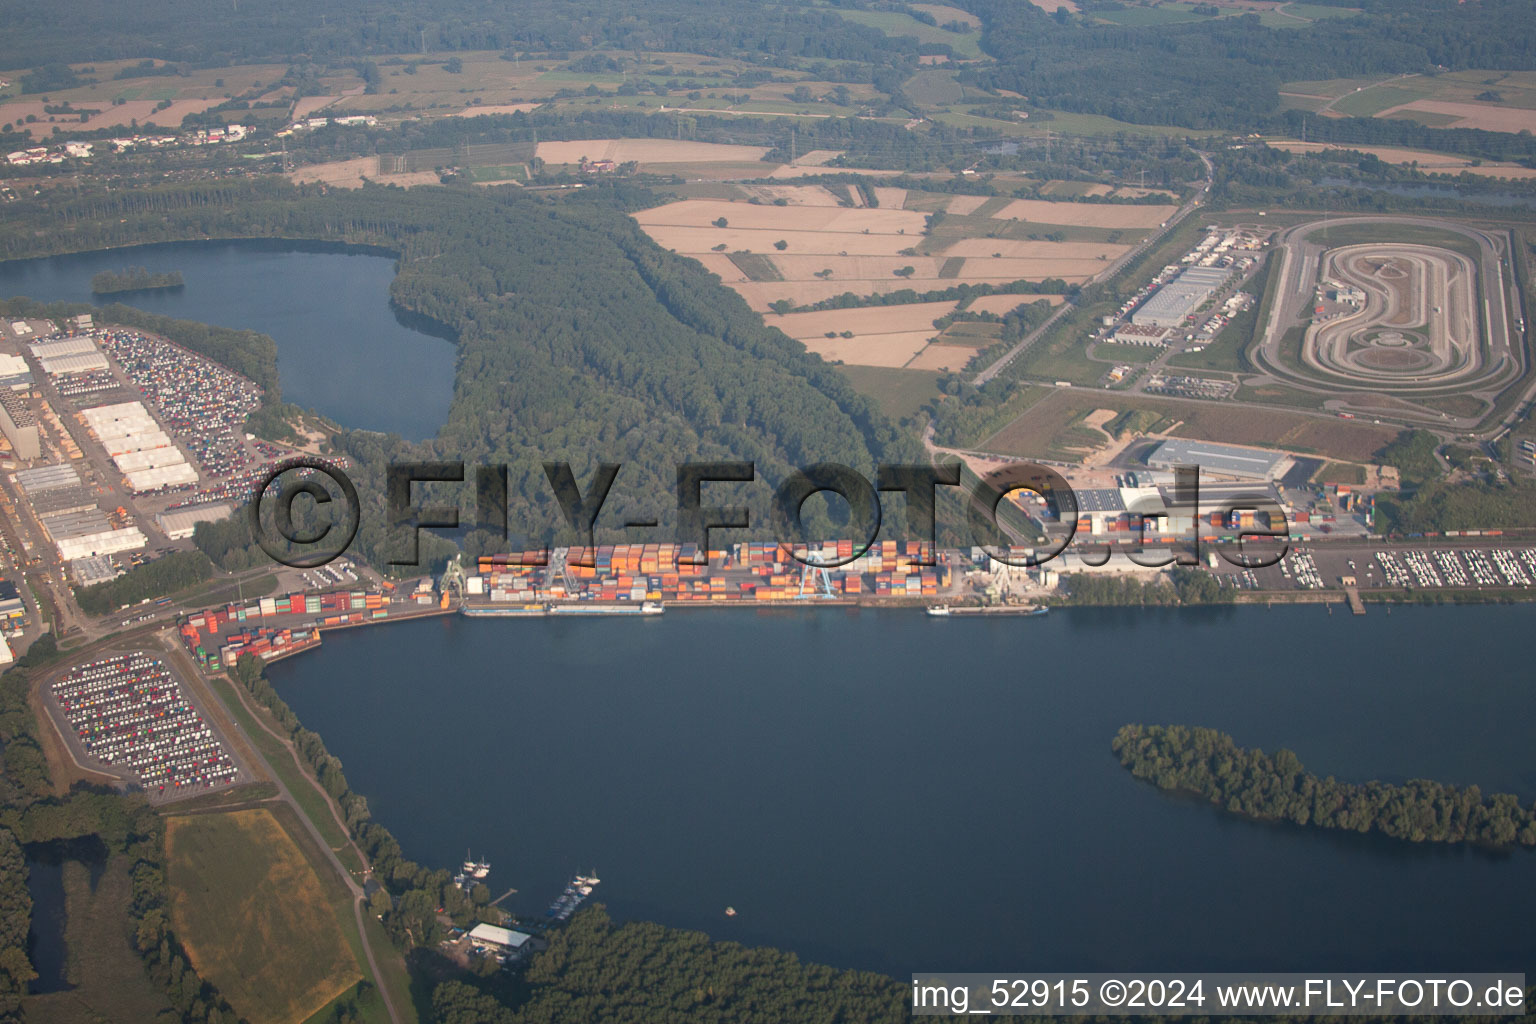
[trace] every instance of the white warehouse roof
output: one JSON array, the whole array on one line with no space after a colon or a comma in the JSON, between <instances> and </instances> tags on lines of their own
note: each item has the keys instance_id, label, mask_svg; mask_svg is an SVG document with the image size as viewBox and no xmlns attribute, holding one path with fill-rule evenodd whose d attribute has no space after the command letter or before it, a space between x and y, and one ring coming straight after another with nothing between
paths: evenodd
<instances>
[{"instance_id":1,"label":"white warehouse roof","mask_svg":"<svg viewBox=\"0 0 1536 1024\"><path fill-rule=\"evenodd\" d=\"M56 544L63 560L70 561L95 555L112 554L145 548L147 541L142 532L136 528L123 529L57 540Z\"/></svg>"},{"instance_id":2,"label":"white warehouse roof","mask_svg":"<svg viewBox=\"0 0 1536 1024\"><path fill-rule=\"evenodd\" d=\"M185 460L178 449L171 447L158 447L149 449L129 452L114 456L114 461L119 469L127 475L144 470L160 468L182 464Z\"/></svg>"},{"instance_id":3,"label":"white warehouse roof","mask_svg":"<svg viewBox=\"0 0 1536 1024\"><path fill-rule=\"evenodd\" d=\"M105 370L109 366L107 357L98 352L93 354L88 353L46 358L41 358L39 362L44 372L50 375L56 375L88 372L94 370Z\"/></svg>"},{"instance_id":4,"label":"white warehouse roof","mask_svg":"<svg viewBox=\"0 0 1536 1024\"><path fill-rule=\"evenodd\" d=\"M220 503L162 513L156 516L156 523L169 539L176 540L189 538L194 535L196 524L203 522L215 522L229 518L233 511L233 506L227 503Z\"/></svg>"},{"instance_id":5,"label":"white warehouse roof","mask_svg":"<svg viewBox=\"0 0 1536 1024\"><path fill-rule=\"evenodd\" d=\"M37 342L30 346L33 355L40 360L74 355L94 353L99 354L100 350L92 339L84 337L73 337L51 341Z\"/></svg>"},{"instance_id":6,"label":"white warehouse roof","mask_svg":"<svg viewBox=\"0 0 1536 1024\"><path fill-rule=\"evenodd\" d=\"M184 461L177 464L127 473L126 478L130 489L136 493L155 490L162 487L180 484L193 483L197 482L197 471Z\"/></svg>"},{"instance_id":7,"label":"white warehouse roof","mask_svg":"<svg viewBox=\"0 0 1536 1024\"><path fill-rule=\"evenodd\" d=\"M507 949L518 949L531 937L527 934L484 923L475 926L467 935L472 941Z\"/></svg>"}]
</instances>

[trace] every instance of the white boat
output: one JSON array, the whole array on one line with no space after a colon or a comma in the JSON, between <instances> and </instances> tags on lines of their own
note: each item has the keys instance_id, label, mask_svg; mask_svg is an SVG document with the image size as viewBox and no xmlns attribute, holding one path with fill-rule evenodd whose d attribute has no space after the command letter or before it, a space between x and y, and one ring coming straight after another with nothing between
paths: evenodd
<instances>
[{"instance_id":1,"label":"white boat","mask_svg":"<svg viewBox=\"0 0 1536 1024\"><path fill-rule=\"evenodd\" d=\"M938 617L946 617L952 614L950 607L946 605L929 606L926 611L928 615Z\"/></svg>"}]
</instances>

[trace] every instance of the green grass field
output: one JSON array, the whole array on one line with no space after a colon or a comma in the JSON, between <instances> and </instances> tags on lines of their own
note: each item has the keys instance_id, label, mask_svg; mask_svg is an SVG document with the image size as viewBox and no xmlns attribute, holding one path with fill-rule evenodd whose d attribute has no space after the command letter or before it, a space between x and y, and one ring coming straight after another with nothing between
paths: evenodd
<instances>
[{"instance_id":1,"label":"green grass field","mask_svg":"<svg viewBox=\"0 0 1536 1024\"><path fill-rule=\"evenodd\" d=\"M476 182L528 181L527 168L521 164L501 165L472 167L469 172L472 179Z\"/></svg>"},{"instance_id":2,"label":"green grass field","mask_svg":"<svg viewBox=\"0 0 1536 1024\"><path fill-rule=\"evenodd\" d=\"M856 391L874 400L888 417L899 420L916 414L923 404L936 396L938 372L895 368L844 365L838 368L848 379Z\"/></svg>"},{"instance_id":3,"label":"green grass field","mask_svg":"<svg viewBox=\"0 0 1536 1024\"><path fill-rule=\"evenodd\" d=\"M267 808L167 818L167 858L173 927L200 975L213 982L236 1009L254 1024L300 1024L362 978L358 963L336 919L324 885L298 845Z\"/></svg>"},{"instance_id":4,"label":"green grass field","mask_svg":"<svg viewBox=\"0 0 1536 1024\"><path fill-rule=\"evenodd\" d=\"M922 23L904 13L882 11L848 10L839 9L834 12L846 19L875 28L892 37L908 36L917 38L919 42L948 44L961 58L979 58L983 56L979 44L980 34L976 32L966 33L956 33Z\"/></svg>"},{"instance_id":5,"label":"green grass field","mask_svg":"<svg viewBox=\"0 0 1536 1024\"><path fill-rule=\"evenodd\" d=\"M1349 94L1333 105L1335 110L1355 117L1369 117L1389 108L1423 98L1424 94L1418 90L1390 85L1379 85L1365 88L1358 92Z\"/></svg>"}]
</instances>

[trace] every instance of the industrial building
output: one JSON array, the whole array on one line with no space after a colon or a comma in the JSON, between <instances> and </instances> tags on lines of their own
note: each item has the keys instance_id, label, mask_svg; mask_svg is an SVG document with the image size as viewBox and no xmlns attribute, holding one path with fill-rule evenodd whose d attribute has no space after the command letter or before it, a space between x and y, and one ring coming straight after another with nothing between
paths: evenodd
<instances>
[{"instance_id":1,"label":"industrial building","mask_svg":"<svg viewBox=\"0 0 1536 1024\"><path fill-rule=\"evenodd\" d=\"M42 517L87 511L98 508L97 501L87 488L77 485L65 487L53 488L34 495L28 494L28 501L37 516Z\"/></svg>"},{"instance_id":2,"label":"industrial building","mask_svg":"<svg viewBox=\"0 0 1536 1024\"><path fill-rule=\"evenodd\" d=\"M0 627L13 627L26 617L25 607L15 584L7 580L0 579Z\"/></svg>"},{"instance_id":3,"label":"industrial building","mask_svg":"<svg viewBox=\"0 0 1536 1024\"><path fill-rule=\"evenodd\" d=\"M1148 456L1148 465L1154 469L1168 470L1178 466L1197 466L1209 473L1255 480L1275 479L1283 475L1292 466L1292 459L1285 453L1206 442L1174 439L1163 442Z\"/></svg>"},{"instance_id":4,"label":"industrial building","mask_svg":"<svg viewBox=\"0 0 1536 1024\"><path fill-rule=\"evenodd\" d=\"M14 661L14 656L6 640L0 636L0 666L7 665Z\"/></svg>"},{"instance_id":5,"label":"industrial building","mask_svg":"<svg viewBox=\"0 0 1536 1024\"><path fill-rule=\"evenodd\" d=\"M33 385L33 379L29 366L21 356L0 352L0 390L29 391Z\"/></svg>"},{"instance_id":6,"label":"industrial building","mask_svg":"<svg viewBox=\"0 0 1536 1024\"><path fill-rule=\"evenodd\" d=\"M1230 270L1214 267L1193 267L1183 271L1157 291L1131 315L1132 324L1168 328L1182 325L1187 317L1210 297L1230 276Z\"/></svg>"},{"instance_id":7,"label":"industrial building","mask_svg":"<svg viewBox=\"0 0 1536 1024\"><path fill-rule=\"evenodd\" d=\"M164 487L197 482L197 473L140 402L127 402L84 410L81 416L126 479L129 488L136 493L156 490Z\"/></svg>"},{"instance_id":8,"label":"industrial building","mask_svg":"<svg viewBox=\"0 0 1536 1024\"><path fill-rule=\"evenodd\" d=\"M221 503L165 512L156 515L156 524L170 540L190 539L195 533L196 524L221 521L230 517L233 512L233 505Z\"/></svg>"},{"instance_id":9,"label":"industrial building","mask_svg":"<svg viewBox=\"0 0 1536 1024\"><path fill-rule=\"evenodd\" d=\"M55 544L63 561L72 562L77 559L143 549L148 543L144 535L136 526L114 531L106 515L99 508L87 511L40 517L40 521L50 540Z\"/></svg>"},{"instance_id":10,"label":"industrial building","mask_svg":"<svg viewBox=\"0 0 1536 1024\"><path fill-rule=\"evenodd\" d=\"M46 374L51 376L109 369L109 361L92 339L85 337L70 337L52 341L34 343L31 347L32 354Z\"/></svg>"},{"instance_id":11,"label":"industrial building","mask_svg":"<svg viewBox=\"0 0 1536 1024\"><path fill-rule=\"evenodd\" d=\"M1155 346L1165 344L1171 329L1166 327L1144 324L1133 323L1120 326L1113 332L1112 339L1115 343L1132 345Z\"/></svg>"},{"instance_id":12,"label":"industrial building","mask_svg":"<svg viewBox=\"0 0 1536 1024\"><path fill-rule=\"evenodd\" d=\"M88 586L109 581L123 575L123 570L119 568L107 556L88 556L69 562L69 569L79 585Z\"/></svg>"},{"instance_id":13,"label":"industrial building","mask_svg":"<svg viewBox=\"0 0 1536 1024\"><path fill-rule=\"evenodd\" d=\"M516 952L532 937L528 934L485 923L477 925L466 934L472 943L505 952Z\"/></svg>"},{"instance_id":14,"label":"industrial building","mask_svg":"<svg viewBox=\"0 0 1536 1024\"><path fill-rule=\"evenodd\" d=\"M41 456L39 431L35 415L23 400L9 389L0 389L0 431L9 442L17 458L25 460L35 460Z\"/></svg>"},{"instance_id":15,"label":"industrial building","mask_svg":"<svg viewBox=\"0 0 1536 1024\"><path fill-rule=\"evenodd\" d=\"M14 479L30 499L49 490L71 487L80 487L82 482L78 472L69 464L60 464L41 466L16 473Z\"/></svg>"}]
</instances>

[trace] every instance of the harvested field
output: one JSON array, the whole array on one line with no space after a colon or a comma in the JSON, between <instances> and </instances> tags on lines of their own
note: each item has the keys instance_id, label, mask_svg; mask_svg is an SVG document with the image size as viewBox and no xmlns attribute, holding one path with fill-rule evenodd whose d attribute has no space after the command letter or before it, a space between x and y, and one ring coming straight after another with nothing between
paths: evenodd
<instances>
[{"instance_id":1,"label":"harvested field","mask_svg":"<svg viewBox=\"0 0 1536 1024\"><path fill-rule=\"evenodd\" d=\"M967 311L1004 316L1020 306L1043 300L1049 301L1053 307L1065 300L1063 295L1036 295L1000 294L976 297L966 306Z\"/></svg>"},{"instance_id":2,"label":"harvested field","mask_svg":"<svg viewBox=\"0 0 1536 1024\"><path fill-rule=\"evenodd\" d=\"M1023 456L1047 456L1060 445L1063 433L1081 425L1081 417L1107 405L1119 410L1145 410L1169 424L1168 435L1208 441L1323 455L1345 461L1368 462L1373 454L1396 437L1398 429L1284 411L1212 403L1163 401L1154 399L1112 399L1060 389L977 446L1004 454Z\"/></svg>"},{"instance_id":3,"label":"harvested field","mask_svg":"<svg viewBox=\"0 0 1536 1024\"><path fill-rule=\"evenodd\" d=\"M910 360L906 365L907 369L935 371L960 371L974 356L979 349L965 346L930 344Z\"/></svg>"},{"instance_id":4,"label":"harvested field","mask_svg":"<svg viewBox=\"0 0 1536 1024\"><path fill-rule=\"evenodd\" d=\"M896 210L902 210L907 194L905 189L890 187L874 187L873 190L881 209Z\"/></svg>"},{"instance_id":5,"label":"harvested field","mask_svg":"<svg viewBox=\"0 0 1536 1024\"><path fill-rule=\"evenodd\" d=\"M1131 249L1130 245L1089 242L1059 242L986 238L971 238L958 241L942 251L945 257L993 258L997 256L1036 260L1070 261L1107 259L1114 259Z\"/></svg>"},{"instance_id":6,"label":"harvested field","mask_svg":"<svg viewBox=\"0 0 1536 1024\"><path fill-rule=\"evenodd\" d=\"M898 252L915 244L920 238L893 234L820 232L812 230L718 228L712 226L694 227L674 225L641 225L660 246L686 254L710 252L723 243L728 251L744 250L771 254L777 252L809 254L845 252L851 256L887 256L895 260ZM787 242L786 248L779 250L774 244L779 241ZM907 264L916 258L902 258Z\"/></svg>"},{"instance_id":7,"label":"harvested field","mask_svg":"<svg viewBox=\"0 0 1536 1024\"><path fill-rule=\"evenodd\" d=\"M799 167L816 167L823 166L832 160L842 155L844 151L824 149L810 151L800 156L795 160L793 165Z\"/></svg>"},{"instance_id":8,"label":"harvested field","mask_svg":"<svg viewBox=\"0 0 1536 1024\"><path fill-rule=\"evenodd\" d=\"M766 323L797 339L820 338L827 332L851 331L857 336L911 331L920 327L929 329L930 336L938 332L931 326L933 321L953 311L959 303L953 302L936 302L893 306L880 306L764 316Z\"/></svg>"},{"instance_id":9,"label":"harvested field","mask_svg":"<svg viewBox=\"0 0 1536 1024\"><path fill-rule=\"evenodd\" d=\"M473 117L485 115L508 115L521 112L530 112L543 104L535 103L514 103L512 104L484 105L472 105L459 112L456 116L463 117Z\"/></svg>"},{"instance_id":10,"label":"harvested field","mask_svg":"<svg viewBox=\"0 0 1536 1024\"><path fill-rule=\"evenodd\" d=\"M1108 195L1114 190L1111 186L1100 183L1054 180L1043 184L1040 190L1042 194L1049 196L1080 196L1084 195L1093 196Z\"/></svg>"},{"instance_id":11,"label":"harvested field","mask_svg":"<svg viewBox=\"0 0 1536 1024\"><path fill-rule=\"evenodd\" d=\"M595 139L538 143L536 154L548 164L577 164L583 156L593 160L607 159L617 162L637 161L643 165L663 163L742 162L760 161L769 150L765 147L746 146L659 139Z\"/></svg>"},{"instance_id":12,"label":"harvested field","mask_svg":"<svg viewBox=\"0 0 1536 1024\"><path fill-rule=\"evenodd\" d=\"M1018 219L1050 224L1119 228L1155 228L1175 213L1178 208L1169 204L1152 206L1087 203L1059 202L1019 199L1010 201L992 216L1001 219Z\"/></svg>"},{"instance_id":13,"label":"harvested field","mask_svg":"<svg viewBox=\"0 0 1536 1024\"><path fill-rule=\"evenodd\" d=\"M761 229L823 233L862 233L866 231L873 235L898 235L903 232L911 238L907 245L915 244L924 227L924 214L896 209L825 207L809 209L790 206L754 205L720 200L688 199L639 212L634 218L643 226L679 226L704 227L723 217L731 229ZM843 247L826 247L815 251L834 252Z\"/></svg>"},{"instance_id":14,"label":"harvested field","mask_svg":"<svg viewBox=\"0 0 1536 1024\"><path fill-rule=\"evenodd\" d=\"M758 198L769 204L783 198L789 206L838 207L843 205L839 198L825 187L818 185L743 185L737 187L745 196Z\"/></svg>"},{"instance_id":15,"label":"harvested field","mask_svg":"<svg viewBox=\"0 0 1536 1024\"><path fill-rule=\"evenodd\" d=\"M764 176L776 179L786 179L827 174L827 169L817 166L807 166L802 163L795 165L780 165ZM899 170L887 170L860 168L840 168L835 168L836 173L855 173L868 177L892 177L904 173Z\"/></svg>"},{"instance_id":16,"label":"harvested field","mask_svg":"<svg viewBox=\"0 0 1536 1024\"><path fill-rule=\"evenodd\" d=\"M1049 13L1053 13L1057 10L1063 8L1072 13L1078 13L1079 9L1075 0L1029 0L1033 5Z\"/></svg>"},{"instance_id":17,"label":"harvested field","mask_svg":"<svg viewBox=\"0 0 1536 1024\"><path fill-rule=\"evenodd\" d=\"M429 171L382 175L378 171L378 158L373 156L300 167L289 173L289 179L297 183L320 182L340 188L360 188L365 177L370 180L408 187L414 185L439 184L440 180L436 172Z\"/></svg>"},{"instance_id":18,"label":"harvested field","mask_svg":"<svg viewBox=\"0 0 1536 1024\"><path fill-rule=\"evenodd\" d=\"M926 331L881 334L849 339L840 338L813 338L804 341L806 348L826 360L858 365L896 368L904 366L927 346L928 341L935 332L931 328Z\"/></svg>"},{"instance_id":19,"label":"harvested field","mask_svg":"<svg viewBox=\"0 0 1536 1024\"><path fill-rule=\"evenodd\" d=\"M762 312L767 311L772 303L785 298L795 305L808 305L851 292L857 295L886 294L907 289L927 290L949 286L958 282L932 279L918 282L891 277L877 280L788 281L780 282L739 282L728 278L726 283L744 299L752 309Z\"/></svg>"},{"instance_id":20,"label":"harvested field","mask_svg":"<svg viewBox=\"0 0 1536 1024\"><path fill-rule=\"evenodd\" d=\"M743 276L742 272L735 262L725 253L703 253L701 254L691 254L690 258L697 260L710 272L719 275L723 282L729 283L734 282Z\"/></svg>"},{"instance_id":21,"label":"harvested field","mask_svg":"<svg viewBox=\"0 0 1536 1024\"><path fill-rule=\"evenodd\" d=\"M985 203L989 197L983 196L973 196L964 195L952 197L944 208L945 212L952 214L961 215L973 213Z\"/></svg>"},{"instance_id":22,"label":"harvested field","mask_svg":"<svg viewBox=\"0 0 1536 1024\"><path fill-rule=\"evenodd\" d=\"M854 254L853 250L846 256L796 254L793 244L785 253L773 257L775 263L786 280L812 280L815 274L826 269L833 270L828 282L872 279L877 280L895 276L894 271L910 266L914 268L913 280L938 279L942 260L932 257Z\"/></svg>"},{"instance_id":23,"label":"harvested field","mask_svg":"<svg viewBox=\"0 0 1536 1024\"><path fill-rule=\"evenodd\" d=\"M1059 278L1071 283L1082 282L1102 270L1107 263L1101 259L1034 258L1030 259L980 257L966 257L960 268L946 268L947 272L956 279L971 281L976 280L1004 281L1023 280L1042 280L1048 278Z\"/></svg>"},{"instance_id":24,"label":"harvested field","mask_svg":"<svg viewBox=\"0 0 1536 1024\"><path fill-rule=\"evenodd\" d=\"M362 977L326 892L306 856L270 810L262 809L168 817L166 822L167 866L173 927L196 971L217 986L238 1012L255 1024L297 1024L307 1019Z\"/></svg>"},{"instance_id":25,"label":"harvested field","mask_svg":"<svg viewBox=\"0 0 1536 1024\"><path fill-rule=\"evenodd\" d=\"M1516 133L1523 131L1536 131L1536 110L1513 108L1477 102L1459 102L1423 99L1391 107L1374 116L1388 117L1405 112L1421 112L1454 118L1449 127Z\"/></svg>"},{"instance_id":26,"label":"harvested field","mask_svg":"<svg viewBox=\"0 0 1536 1024\"><path fill-rule=\"evenodd\" d=\"M342 98L338 95L330 95L328 96L308 96L298 99L295 104L292 116L295 120L308 117Z\"/></svg>"}]
</instances>

